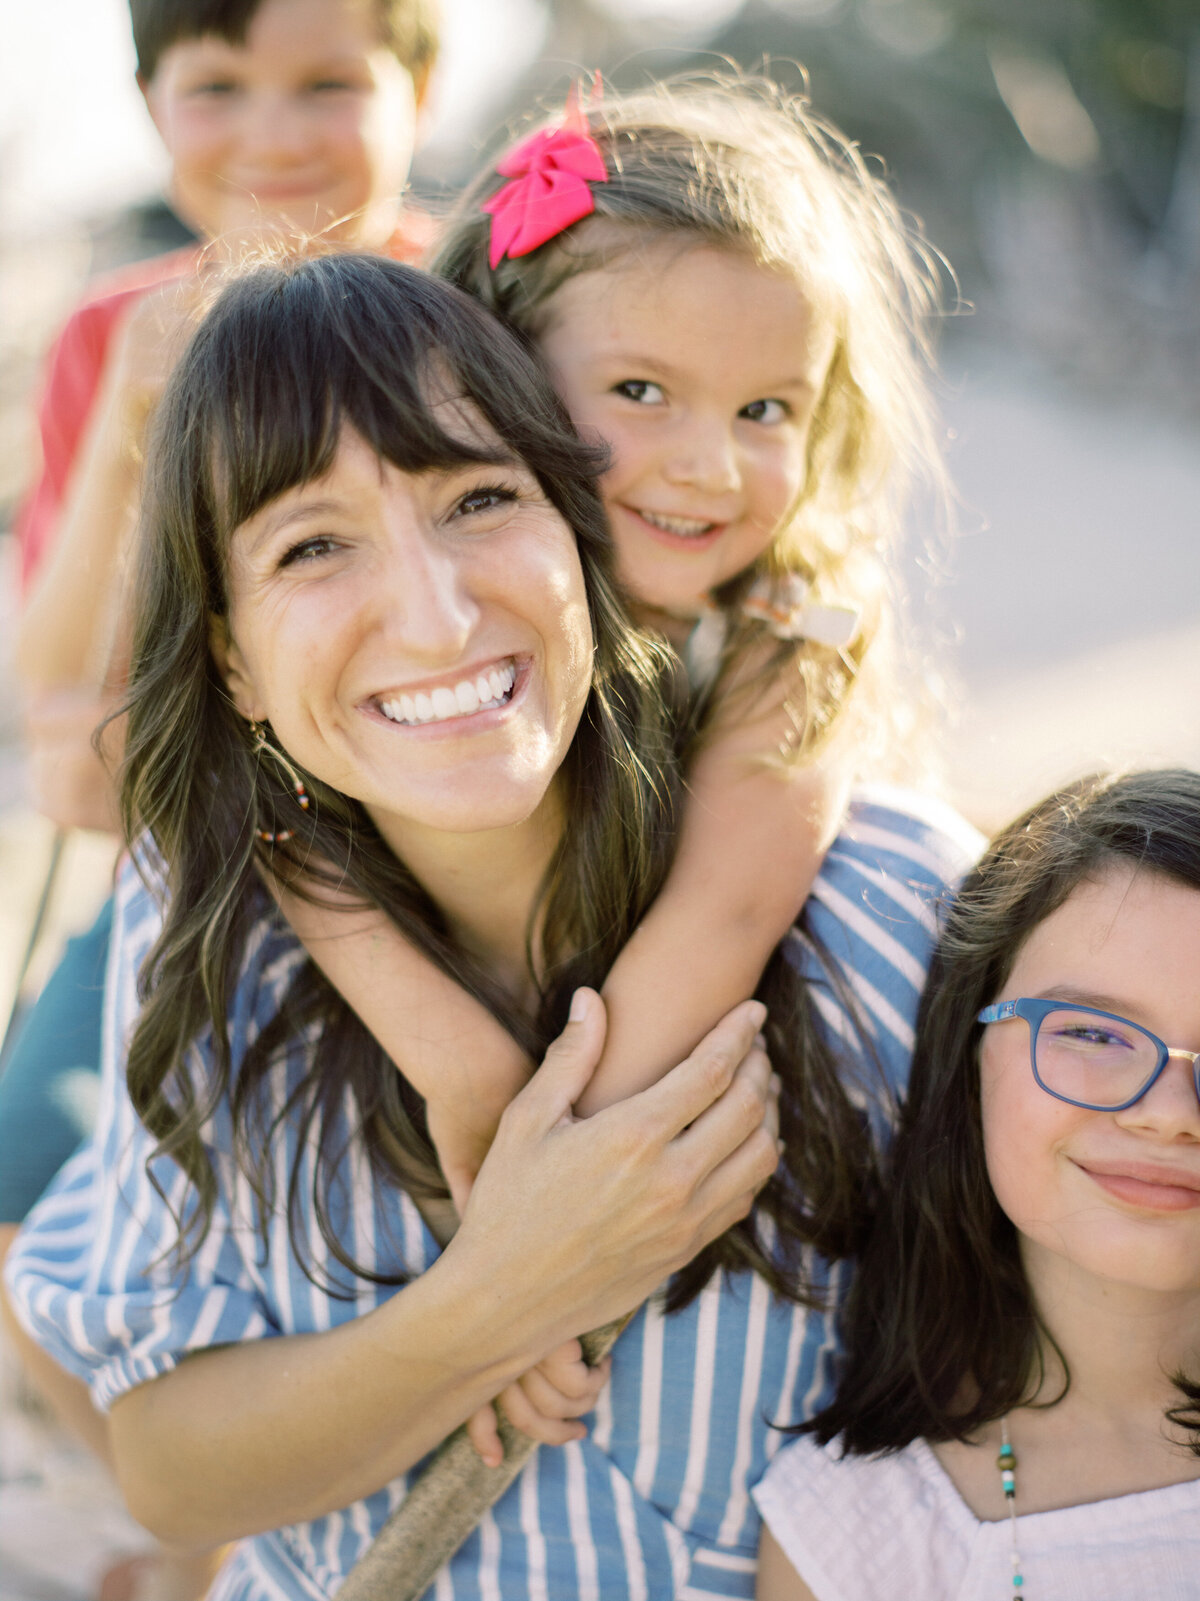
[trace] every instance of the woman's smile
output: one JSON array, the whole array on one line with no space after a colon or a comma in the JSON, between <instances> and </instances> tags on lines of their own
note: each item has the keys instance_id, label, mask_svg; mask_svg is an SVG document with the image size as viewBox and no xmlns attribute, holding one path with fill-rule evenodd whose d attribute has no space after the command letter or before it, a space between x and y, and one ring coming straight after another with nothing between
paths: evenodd
<instances>
[{"instance_id":1,"label":"woman's smile","mask_svg":"<svg viewBox=\"0 0 1200 1601\"><path fill-rule=\"evenodd\" d=\"M492 725L485 721L488 713L499 712L513 703L519 689L527 680L527 663L508 658L465 671L462 676L437 683L427 681L419 686L410 684L404 690L394 690L373 698L367 704L367 710L380 714L390 722L413 728L436 727L450 722L460 724L471 718L470 732Z\"/></svg>"}]
</instances>

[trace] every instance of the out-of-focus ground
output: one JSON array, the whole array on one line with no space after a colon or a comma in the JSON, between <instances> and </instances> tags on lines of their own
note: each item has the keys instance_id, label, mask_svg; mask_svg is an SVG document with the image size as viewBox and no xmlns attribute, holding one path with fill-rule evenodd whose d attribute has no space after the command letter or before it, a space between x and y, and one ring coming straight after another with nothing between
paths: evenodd
<instances>
[{"instance_id":1,"label":"out-of-focus ground","mask_svg":"<svg viewBox=\"0 0 1200 1601\"><path fill-rule=\"evenodd\" d=\"M1098 766L1200 762L1200 39L1187 5L1162 0L1155 34L1135 0L1106 6L1102 23L1054 0L1033 11L996 0L576 0L445 0L460 59L472 41L499 62L481 101L461 67L417 177L427 194L452 186L475 159L488 127L578 66L601 65L620 82L646 60L660 72L725 54L752 65L765 52L809 64L816 102L871 148L887 151L901 191L954 261L976 314L948 325L943 400L959 531L929 559L908 561L913 635L933 677L949 681L953 719L941 738L948 795L985 830L1061 781ZM145 1546L98 1471L20 1395L16 1373L0 1351L0 1601L84 1601L111 1560ZM138 223L62 197L34 227L35 206L5 203L17 142L0 127L0 515L34 467L29 401L44 347L91 272L151 245L155 212ZM19 737L19 697L9 653L16 599L15 553L0 516L0 1018L6 1017L54 842L53 828L32 812ZM67 933L84 925L107 890L114 846L100 835L71 836L27 987L36 990ZM0 0L0 35L14 33L16 0Z\"/></svg>"}]
</instances>

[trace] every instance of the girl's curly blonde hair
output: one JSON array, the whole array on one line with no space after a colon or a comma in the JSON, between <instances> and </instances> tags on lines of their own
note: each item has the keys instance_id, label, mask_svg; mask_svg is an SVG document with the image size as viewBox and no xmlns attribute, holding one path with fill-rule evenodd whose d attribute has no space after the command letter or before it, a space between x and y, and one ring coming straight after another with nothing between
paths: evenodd
<instances>
[{"instance_id":1,"label":"girl's curly blonde hair","mask_svg":"<svg viewBox=\"0 0 1200 1601\"><path fill-rule=\"evenodd\" d=\"M713 597L736 617L736 603L757 576L797 573L811 584L814 601L849 601L862 609L863 625L854 645L840 652L807 643L784 646L779 658L794 657L802 675L797 749L808 753L832 726L855 679L865 675L875 687L855 701L894 708L889 596L904 507L918 482L948 502L935 410L930 391L930 332L948 273L941 258L904 218L886 184L852 143L813 111L808 99L763 78L731 71L674 79L631 94L603 95L585 108L587 120L608 172L608 182L592 185L595 212L527 255L488 266L491 218L479 208L506 181L490 166L469 186L449 217L432 265L536 343L548 323L553 296L573 276L602 269L657 240L681 238L738 251L763 268L792 278L818 324L833 328L834 351L811 427L805 488L754 570L732 579ZM728 665L752 639L762 640L762 624L737 623L726 647Z\"/></svg>"}]
</instances>

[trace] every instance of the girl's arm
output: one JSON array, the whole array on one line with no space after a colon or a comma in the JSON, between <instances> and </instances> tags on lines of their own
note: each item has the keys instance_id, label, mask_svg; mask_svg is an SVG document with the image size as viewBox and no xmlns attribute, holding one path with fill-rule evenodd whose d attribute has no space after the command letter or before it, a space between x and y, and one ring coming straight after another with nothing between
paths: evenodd
<instances>
[{"instance_id":1,"label":"girl's arm","mask_svg":"<svg viewBox=\"0 0 1200 1601\"><path fill-rule=\"evenodd\" d=\"M721 728L694 763L676 859L664 889L609 975L603 993L609 1016L608 1040L601 1063L578 1108L584 1116L648 1087L687 1053L726 1011L753 993L769 957L800 911L838 826L847 784L839 752L807 765L770 759L796 732L781 686L773 686L748 715ZM490 1013L404 940L385 914L317 905L274 884L282 909L311 956L426 1101L430 1133L459 1214L505 1107L527 1080L533 1063Z\"/></svg>"},{"instance_id":2,"label":"girl's arm","mask_svg":"<svg viewBox=\"0 0 1200 1601\"><path fill-rule=\"evenodd\" d=\"M505 1108L528 1080L534 1064L491 1013L414 947L382 912L337 906L322 888L323 903L315 904L273 879L270 885L287 919L315 962L387 1052L402 1074L426 1100L428 1129L459 1216Z\"/></svg>"},{"instance_id":3,"label":"girl's arm","mask_svg":"<svg viewBox=\"0 0 1200 1601\"><path fill-rule=\"evenodd\" d=\"M756 1588L756 1601L818 1601L813 1592L803 1581L768 1529L764 1524L760 1541Z\"/></svg>"},{"instance_id":4,"label":"girl's arm","mask_svg":"<svg viewBox=\"0 0 1200 1601\"><path fill-rule=\"evenodd\" d=\"M692 765L675 861L663 890L615 964L602 990L610 1021L603 1058L577 1109L586 1116L646 1087L693 1046L725 1011L754 992L769 958L800 912L838 827L848 787L848 764L835 744L809 764L780 758L780 750L795 740L795 722L782 683L773 681L744 715L722 719Z\"/></svg>"}]
</instances>

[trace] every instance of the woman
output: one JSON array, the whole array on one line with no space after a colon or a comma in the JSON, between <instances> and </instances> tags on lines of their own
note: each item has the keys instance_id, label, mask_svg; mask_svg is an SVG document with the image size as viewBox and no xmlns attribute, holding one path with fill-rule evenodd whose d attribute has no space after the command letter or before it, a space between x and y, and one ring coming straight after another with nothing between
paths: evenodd
<instances>
[{"instance_id":1,"label":"woman","mask_svg":"<svg viewBox=\"0 0 1200 1601\"><path fill-rule=\"evenodd\" d=\"M647 1093L578 1125L566 1117L603 1039L597 984L661 882L669 853L671 780L660 654L624 622L610 585L595 466L523 350L458 293L389 262L346 257L260 270L225 292L186 355L167 397L153 471L132 683L125 801L149 887L125 880L111 993L107 1108L96 1151L80 1159L36 1215L11 1278L25 1321L111 1407L115 1457L134 1511L157 1530L202 1544L248 1535L217 1585L222 1599L331 1594L405 1490L405 1475L440 1438L507 1385L504 1406L562 1449L543 1451L446 1571L444 1594L749 1595L758 1525L748 1497L772 1449L763 1419L822 1396L832 1339L821 1314L770 1295L873 1176L864 1118L902 1081L937 898L963 852L936 823L869 799L831 852L804 924L767 975L788 1164L749 1222L674 1280L669 1306L644 1309L621 1341L588 1438L562 1415L591 1407L596 1386L567 1355L514 1391L510 1383L570 1337L634 1305L746 1211L777 1157L762 1117L769 1065L752 1043L762 1006L740 1006L696 1054ZM506 1117L452 1244L438 1255L445 1196L413 1093L314 971L260 889L262 848L275 868L310 860L378 904L538 1055L563 1025L574 994L574 1027ZM439 716L415 726L388 711L400 693L428 693ZM96 1218L86 1255L61 1233L89 1207Z\"/></svg>"}]
</instances>

